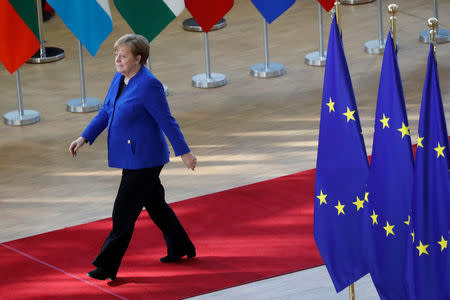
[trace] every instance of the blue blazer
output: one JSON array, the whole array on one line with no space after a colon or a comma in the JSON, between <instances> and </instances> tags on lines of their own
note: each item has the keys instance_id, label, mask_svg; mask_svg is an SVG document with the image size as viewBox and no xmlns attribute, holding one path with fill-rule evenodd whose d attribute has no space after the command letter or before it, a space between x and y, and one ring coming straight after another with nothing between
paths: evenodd
<instances>
[{"instance_id":1,"label":"blue blazer","mask_svg":"<svg viewBox=\"0 0 450 300\"><path fill-rule=\"evenodd\" d=\"M191 152L176 121L171 115L162 84L146 67L142 66L138 73L129 80L128 84L120 96L116 99L120 83L124 76L117 72L113 79L105 99L103 106L81 135L91 144L107 126L108 140L108 161L110 167L126 169L140 169L163 165L169 162L169 149L164 134L168 137L176 156Z\"/></svg>"}]
</instances>

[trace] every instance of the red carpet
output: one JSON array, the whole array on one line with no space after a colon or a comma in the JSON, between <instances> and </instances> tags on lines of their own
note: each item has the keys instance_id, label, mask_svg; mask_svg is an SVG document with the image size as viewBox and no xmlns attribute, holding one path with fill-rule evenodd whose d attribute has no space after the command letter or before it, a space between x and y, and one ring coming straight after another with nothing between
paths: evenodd
<instances>
[{"instance_id":1,"label":"red carpet","mask_svg":"<svg viewBox=\"0 0 450 300\"><path fill-rule=\"evenodd\" d=\"M162 237L144 211L138 220L132 242L124 259L116 282L96 281L86 276L86 272L92 269L90 262L95 257L111 227L111 219L104 220L64 229L6 243L0 245L0 299L180 299L288 273L323 264L313 239L313 201L314 169L279 178L179 202L171 205L190 235L197 248L197 258L170 265L159 263L159 257L166 255Z\"/></svg>"}]
</instances>

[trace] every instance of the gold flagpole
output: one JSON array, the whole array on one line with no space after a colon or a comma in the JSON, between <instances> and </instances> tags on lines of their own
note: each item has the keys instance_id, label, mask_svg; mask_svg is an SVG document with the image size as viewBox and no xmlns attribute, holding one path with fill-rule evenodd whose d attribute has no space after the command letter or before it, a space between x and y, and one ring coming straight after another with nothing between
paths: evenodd
<instances>
[{"instance_id":1,"label":"gold flagpole","mask_svg":"<svg viewBox=\"0 0 450 300\"><path fill-rule=\"evenodd\" d=\"M335 8L336 22L339 29L339 31L342 37L342 30L340 24L340 7L341 3L339 0L335 2Z\"/></svg>"},{"instance_id":2,"label":"gold flagpole","mask_svg":"<svg viewBox=\"0 0 450 300\"><path fill-rule=\"evenodd\" d=\"M351 300L355 300L354 284L353 282L349 287L349 299Z\"/></svg>"},{"instance_id":3,"label":"gold flagpole","mask_svg":"<svg viewBox=\"0 0 450 300\"><path fill-rule=\"evenodd\" d=\"M396 4L390 4L388 7L388 11L391 16L390 18L391 34L394 44L395 49L397 49L397 27L396 25L397 17L396 15L398 11L398 5Z\"/></svg>"},{"instance_id":4,"label":"gold flagpole","mask_svg":"<svg viewBox=\"0 0 450 300\"><path fill-rule=\"evenodd\" d=\"M436 55L436 49L437 51L436 44L436 29L439 23L437 18L433 17L432 17L428 19L427 23L431 30L430 31L430 40L433 44L434 55L435 53Z\"/></svg>"}]
</instances>

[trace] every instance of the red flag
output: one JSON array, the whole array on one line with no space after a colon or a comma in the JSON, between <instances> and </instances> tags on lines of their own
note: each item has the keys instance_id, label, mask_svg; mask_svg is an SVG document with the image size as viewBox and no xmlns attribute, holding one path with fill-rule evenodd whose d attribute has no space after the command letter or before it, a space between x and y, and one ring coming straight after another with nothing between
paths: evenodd
<instances>
[{"instance_id":1,"label":"red flag","mask_svg":"<svg viewBox=\"0 0 450 300\"><path fill-rule=\"evenodd\" d=\"M13 73L35 53L40 48L37 17L35 2L34 0L21 1L19 0L0 0L0 60L11 74Z\"/></svg>"},{"instance_id":2,"label":"red flag","mask_svg":"<svg viewBox=\"0 0 450 300\"><path fill-rule=\"evenodd\" d=\"M318 1L327 12L328 12L332 9L335 4L335 1L337 0L318 0Z\"/></svg>"},{"instance_id":3,"label":"red flag","mask_svg":"<svg viewBox=\"0 0 450 300\"><path fill-rule=\"evenodd\" d=\"M234 4L234 0L185 0L185 5L188 10L192 15L197 22L201 27L204 32L208 32L211 28L227 14Z\"/></svg>"}]
</instances>

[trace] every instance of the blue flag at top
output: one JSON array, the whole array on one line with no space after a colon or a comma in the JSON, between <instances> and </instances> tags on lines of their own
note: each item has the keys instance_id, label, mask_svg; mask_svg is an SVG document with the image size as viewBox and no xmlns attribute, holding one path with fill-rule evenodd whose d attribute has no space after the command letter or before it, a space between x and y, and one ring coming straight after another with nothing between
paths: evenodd
<instances>
[{"instance_id":1,"label":"blue flag at top","mask_svg":"<svg viewBox=\"0 0 450 300\"><path fill-rule=\"evenodd\" d=\"M363 226L368 223L363 217L365 189L368 175L368 162L354 94L340 34L334 17L331 27L328 45L327 58L324 80L315 184L314 235L317 246L335 287L337 293L368 273L366 250L362 238Z\"/></svg>"},{"instance_id":2,"label":"blue flag at top","mask_svg":"<svg viewBox=\"0 0 450 300\"><path fill-rule=\"evenodd\" d=\"M389 32L385 48L379 86L374 129L374 135L366 198L368 208L365 212L367 222L371 222L367 230L370 274L381 300L389 299L396 300L407 299L405 283L404 257L407 247L410 225L410 213L412 198L413 170L413 155L401 77L393 41Z\"/></svg>"},{"instance_id":3,"label":"blue flag at top","mask_svg":"<svg viewBox=\"0 0 450 300\"><path fill-rule=\"evenodd\" d=\"M295 3L295 0L275 0L277 1L271 0L250 0L263 16L268 23L270 24L288 9Z\"/></svg>"},{"instance_id":4,"label":"blue flag at top","mask_svg":"<svg viewBox=\"0 0 450 300\"><path fill-rule=\"evenodd\" d=\"M435 45L431 42L427 69L423 92L419 123L419 134L415 161L412 212L411 220L412 224L411 236L407 253L406 271L409 299L414 300L450 300L450 258L448 245L450 224L450 182L449 178L450 158L449 143L444 110L441 96L437 66L433 49Z\"/></svg>"},{"instance_id":5,"label":"blue flag at top","mask_svg":"<svg viewBox=\"0 0 450 300\"><path fill-rule=\"evenodd\" d=\"M46 0L58 14L66 25L90 53L91 55L95 56L100 46L107 37L112 31L113 27L110 8L108 0L86 0L82 1L78 0Z\"/></svg>"}]
</instances>

